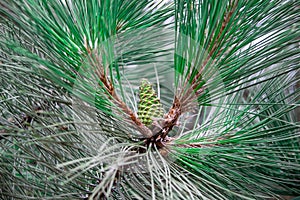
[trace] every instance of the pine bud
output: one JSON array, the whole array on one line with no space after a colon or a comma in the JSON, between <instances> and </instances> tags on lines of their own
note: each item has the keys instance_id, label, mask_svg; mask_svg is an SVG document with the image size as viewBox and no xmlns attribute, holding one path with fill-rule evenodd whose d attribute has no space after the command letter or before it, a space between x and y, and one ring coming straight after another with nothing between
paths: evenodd
<instances>
[{"instance_id":1,"label":"pine bud","mask_svg":"<svg viewBox=\"0 0 300 200\"><path fill-rule=\"evenodd\" d=\"M146 79L142 79L141 84L139 90L139 96L140 100L138 106L138 116L144 125L149 126L150 126L155 118L162 118L164 114L164 110L161 103L160 104L160 100L157 96L156 92L153 88L151 83L147 80Z\"/></svg>"}]
</instances>

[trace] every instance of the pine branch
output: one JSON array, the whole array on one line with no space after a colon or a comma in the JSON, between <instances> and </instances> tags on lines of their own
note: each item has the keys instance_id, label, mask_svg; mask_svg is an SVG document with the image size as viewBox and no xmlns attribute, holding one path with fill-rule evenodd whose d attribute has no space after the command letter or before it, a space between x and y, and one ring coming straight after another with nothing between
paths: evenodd
<instances>
[{"instance_id":1,"label":"pine branch","mask_svg":"<svg viewBox=\"0 0 300 200\"><path fill-rule=\"evenodd\" d=\"M207 67L208 61L212 59L212 63L209 65L213 65L215 61L214 57L218 57L218 55L222 52L222 48L216 53L217 48L218 48L222 41L220 39L225 29L228 25L231 18L237 7L238 1L234 1L229 4L228 8L231 8L224 14L224 18L221 24L221 28L217 36L213 34L210 39L210 43L211 49L207 55L205 60L201 64L200 66L195 65L188 71L188 75L182 87L176 94L174 98L173 104L168 113L165 115L162 127L163 127L161 131L163 140L178 122L178 120L182 114L192 111L196 109L198 105L197 100L203 94L206 87L205 85L199 88L199 85L202 85L204 81L202 77L203 70ZM194 75L192 74L197 73Z\"/></svg>"},{"instance_id":2,"label":"pine branch","mask_svg":"<svg viewBox=\"0 0 300 200\"><path fill-rule=\"evenodd\" d=\"M115 90L114 86L107 73L107 70L105 70L100 58L99 57L96 52L98 51L94 50L91 50L91 49L87 47L87 52L89 52L89 56L91 64L91 66L96 66L95 69L95 73L98 77L102 84L99 84L99 87L107 94L107 98L109 99L115 104L116 108L120 108L123 113L129 117L126 121L127 121L133 125L135 125L136 129L146 138L149 138L153 136L153 134L151 130L141 122L141 121L136 115L119 97ZM116 109L115 112L119 112Z\"/></svg>"}]
</instances>

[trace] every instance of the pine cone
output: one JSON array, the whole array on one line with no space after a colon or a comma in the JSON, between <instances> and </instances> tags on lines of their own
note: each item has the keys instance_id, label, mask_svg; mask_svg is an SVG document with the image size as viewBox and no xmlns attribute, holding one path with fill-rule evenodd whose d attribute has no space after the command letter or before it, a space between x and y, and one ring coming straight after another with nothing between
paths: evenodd
<instances>
[{"instance_id":1,"label":"pine cone","mask_svg":"<svg viewBox=\"0 0 300 200\"><path fill-rule=\"evenodd\" d=\"M143 79L140 86L139 91L139 96L140 100L138 106L138 116L144 125L149 126L150 126L155 118L162 118L164 114L164 110L161 103L160 104L160 100L157 96L156 92L153 88L151 83L146 79Z\"/></svg>"}]
</instances>

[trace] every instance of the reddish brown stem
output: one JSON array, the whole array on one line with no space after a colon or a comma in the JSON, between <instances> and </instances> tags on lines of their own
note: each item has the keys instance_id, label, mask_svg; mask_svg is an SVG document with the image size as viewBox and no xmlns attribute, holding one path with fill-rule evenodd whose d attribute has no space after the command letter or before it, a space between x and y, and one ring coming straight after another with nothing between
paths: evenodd
<instances>
[{"instance_id":1,"label":"reddish brown stem","mask_svg":"<svg viewBox=\"0 0 300 200\"><path fill-rule=\"evenodd\" d=\"M97 56L97 55L92 54L92 51L88 48L87 47L87 52L88 52L90 56L91 62L94 66L96 66L95 74L96 74L103 85L99 86L101 87L106 91L108 95L107 95L110 100L119 108L123 111L122 112L129 116L129 120L145 138L149 138L153 136L153 134L151 130L143 124L140 120L135 114L119 97L115 91L114 87L111 80L110 80L105 71L101 61Z\"/></svg>"},{"instance_id":2,"label":"reddish brown stem","mask_svg":"<svg viewBox=\"0 0 300 200\"><path fill-rule=\"evenodd\" d=\"M204 91L205 87L196 90L197 86L201 83L202 79L201 77L204 68L207 64L209 60L215 53L222 40L220 40L221 36L228 25L231 18L233 14L236 9L238 0L231 4L233 5L229 12L225 13L220 31L216 37L215 41L205 60L203 61L199 70L189 85L193 71L193 68L189 73L185 82L184 83L183 88L187 88L186 90L182 89L179 95L175 96L173 104L169 112L165 115L164 120L162 132L162 138L165 138L172 129L176 124L179 118L182 113L190 110L189 107L193 105L193 101L197 99ZM220 49L217 55L221 53Z\"/></svg>"},{"instance_id":3,"label":"reddish brown stem","mask_svg":"<svg viewBox=\"0 0 300 200\"><path fill-rule=\"evenodd\" d=\"M161 131L161 138L164 139L177 123L179 118L182 113L181 106L179 99L175 96L173 104L168 113L165 115L163 123L163 127Z\"/></svg>"}]
</instances>

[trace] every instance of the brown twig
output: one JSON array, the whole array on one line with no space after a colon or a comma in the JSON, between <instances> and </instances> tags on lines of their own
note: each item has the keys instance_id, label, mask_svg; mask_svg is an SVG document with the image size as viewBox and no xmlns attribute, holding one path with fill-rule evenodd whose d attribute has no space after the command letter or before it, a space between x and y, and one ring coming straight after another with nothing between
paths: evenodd
<instances>
[{"instance_id":1,"label":"brown twig","mask_svg":"<svg viewBox=\"0 0 300 200\"><path fill-rule=\"evenodd\" d=\"M153 135L152 131L141 122L141 121L129 107L120 99L118 95L115 91L112 81L110 80L108 75L107 75L102 63L98 56L94 53L93 52L90 48L86 47L88 53L90 57L90 61L92 65L96 66L95 74L96 74L99 79L102 83L103 84L99 86L106 91L110 100L127 115L128 115L130 120L129 120L145 138L149 138L153 136Z\"/></svg>"},{"instance_id":2,"label":"brown twig","mask_svg":"<svg viewBox=\"0 0 300 200\"><path fill-rule=\"evenodd\" d=\"M213 57L213 55L215 52L217 48L222 40L220 40L220 38L224 31L226 27L227 27L232 16L237 7L238 0L234 0L236 1L232 4L234 4L229 12L227 12L224 16L224 17L221 28L217 36L215 41L216 41L213 45L212 49L211 49L203 63L199 71L195 77L194 76L193 82L193 86L201 77L201 76L203 69L206 65L208 63L209 59ZM221 50L219 50L216 56L218 56L221 52ZM211 36L211 42L212 44L212 40L213 36Z\"/></svg>"},{"instance_id":3,"label":"brown twig","mask_svg":"<svg viewBox=\"0 0 300 200\"><path fill-rule=\"evenodd\" d=\"M221 28L217 36L215 41L216 41L213 45L213 46L204 62L203 63L200 69L201 69L195 77L193 81L193 83L196 83L198 79L202 77L201 76L203 69L206 65L208 63L209 59L213 57L213 55L215 52L217 48L222 40L220 40L220 38L224 31L226 27L227 27L232 16L237 7L238 0L236 0L231 10L224 15L224 17ZM216 56L217 57L221 52L221 50L219 50ZM211 43L212 41L212 36L211 38Z\"/></svg>"},{"instance_id":4,"label":"brown twig","mask_svg":"<svg viewBox=\"0 0 300 200\"><path fill-rule=\"evenodd\" d=\"M168 113L164 116L163 125L161 130L159 133L160 137L164 140L165 138L168 134L173 128L176 124L177 126L178 120L179 118L182 113L182 107L180 102L178 98L175 95L175 98L172 107L170 108Z\"/></svg>"},{"instance_id":5,"label":"brown twig","mask_svg":"<svg viewBox=\"0 0 300 200\"><path fill-rule=\"evenodd\" d=\"M219 40L225 29L227 27L232 16L237 7L238 0L235 0L234 4L229 12L227 12L224 16L224 17L220 31L217 36L216 39L216 41L213 46L210 52L209 51L209 56L204 63L206 65L207 61L208 63L209 57L212 57L215 52L221 41L219 41ZM217 56L220 54L221 50L219 50L217 54Z\"/></svg>"},{"instance_id":6,"label":"brown twig","mask_svg":"<svg viewBox=\"0 0 300 200\"><path fill-rule=\"evenodd\" d=\"M216 37L216 40L206 58L203 62L199 70L190 83L192 74L196 68L192 68L184 83L183 87L178 95L175 95L174 99L173 104L168 113L164 116L163 127L161 131L161 136L163 140L172 129L176 125L181 114L188 111L192 110L195 105L195 100L202 94L205 89L205 86L201 88L197 89L198 85L202 82L202 73L209 60L215 53L222 40L220 40L221 36L228 25L231 18L235 10L236 10L238 1L236 0L231 4L232 8L225 14L220 31ZM218 55L222 52L219 50L217 54ZM210 41L212 42L213 35Z\"/></svg>"}]
</instances>

